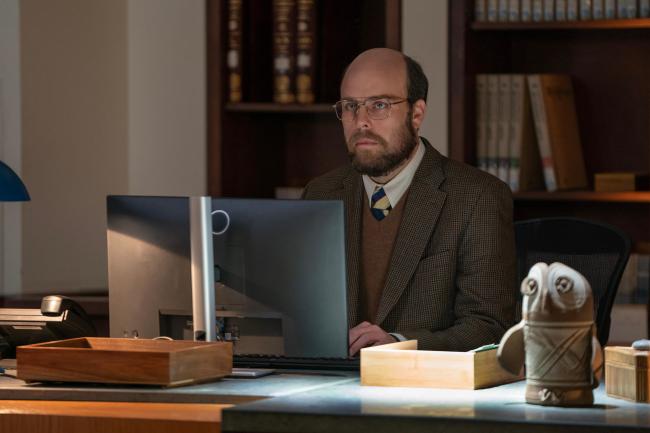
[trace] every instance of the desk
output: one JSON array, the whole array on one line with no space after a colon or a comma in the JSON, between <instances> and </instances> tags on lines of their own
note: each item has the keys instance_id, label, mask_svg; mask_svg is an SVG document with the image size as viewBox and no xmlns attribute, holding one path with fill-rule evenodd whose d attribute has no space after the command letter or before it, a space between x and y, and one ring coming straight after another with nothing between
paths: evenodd
<instances>
[{"instance_id":1,"label":"desk","mask_svg":"<svg viewBox=\"0 0 650 433\"><path fill-rule=\"evenodd\" d=\"M111 433L115 432L130 433L214 433L220 431L221 417L221 410L232 405L212 404L130 403L124 402L92 402L29 400L1 400L0 405L0 432L15 433Z\"/></svg>"},{"instance_id":2,"label":"desk","mask_svg":"<svg viewBox=\"0 0 650 433\"><path fill-rule=\"evenodd\" d=\"M650 406L607 397L602 386L595 391L595 406L587 408L560 408L529 405L524 402L525 381L477 391L405 388L361 387L355 374L284 374L257 379L228 379L214 383L173 389L161 389L130 387L85 387L28 385L9 378L0 378L0 412L0 432L55 432L59 433L125 431L130 433L156 431L201 432L205 431L239 433L402 432L559 432L614 432L647 431L650 427Z\"/></svg>"},{"instance_id":3,"label":"desk","mask_svg":"<svg viewBox=\"0 0 650 433\"><path fill-rule=\"evenodd\" d=\"M595 406L587 408L571 408L545 407L526 404L524 395L525 381L477 391L411 388L361 387L358 382L342 384L313 391L249 403L223 410L221 431L254 433L283 432L307 433L334 432L338 433L365 432L377 433L398 432L504 432L609 432L649 431L650 427L650 405L633 403L607 397L602 384L595 392Z\"/></svg>"}]
</instances>

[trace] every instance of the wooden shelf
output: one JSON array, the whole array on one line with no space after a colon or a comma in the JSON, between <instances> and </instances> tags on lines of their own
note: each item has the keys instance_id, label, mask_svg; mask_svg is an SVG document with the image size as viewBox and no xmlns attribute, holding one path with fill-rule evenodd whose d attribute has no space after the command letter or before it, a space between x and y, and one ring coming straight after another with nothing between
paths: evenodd
<instances>
[{"instance_id":1,"label":"wooden shelf","mask_svg":"<svg viewBox=\"0 0 650 433\"><path fill-rule=\"evenodd\" d=\"M514 23L508 22L475 22L471 24L471 30L482 31L496 30L500 31L509 30L515 31L528 30L599 30L622 29L650 29L650 19L644 18L642 19L622 19L578 21L529 22L518 22Z\"/></svg>"},{"instance_id":2,"label":"wooden shelf","mask_svg":"<svg viewBox=\"0 0 650 433\"><path fill-rule=\"evenodd\" d=\"M258 102L256 103L227 103L224 109L229 112L270 113L326 113L335 116L334 110L331 104L311 104L307 105L301 104L283 104Z\"/></svg>"},{"instance_id":3,"label":"wooden shelf","mask_svg":"<svg viewBox=\"0 0 650 433\"><path fill-rule=\"evenodd\" d=\"M569 202L574 201L583 202L638 203L650 203L650 191L612 192L576 191L548 192L543 191L533 191L529 192L522 192L513 194L515 201L537 201L560 202Z\"/></svg>"}]
</instances>

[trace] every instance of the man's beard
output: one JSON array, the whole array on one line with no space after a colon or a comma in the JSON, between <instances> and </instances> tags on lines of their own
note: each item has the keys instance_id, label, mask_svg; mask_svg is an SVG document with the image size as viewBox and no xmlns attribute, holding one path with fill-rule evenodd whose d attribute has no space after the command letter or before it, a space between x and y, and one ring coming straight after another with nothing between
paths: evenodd
<instances>
[{"instance_id":1,"label":"man's beard","mask_svg":"<svg viewBox=\"0 0 650 433\"><path fill-rule=\"evenodd\" d=\"M347 153L354 168L360 173L373 177L381 177L387 175L407 159L412 153L418 143L415 129L410 121L411 116L408 115L405 123L400 130L397 139L400 142L398 148L390 151L388 142L383 138L369 131L359 131L351 136L348 144L351 146L357 141L363 138L367 138L377 142L383 149L383 153L375 156L370 159L363 160L357 153L355 148Z\"/></svg>"}]
</instances>

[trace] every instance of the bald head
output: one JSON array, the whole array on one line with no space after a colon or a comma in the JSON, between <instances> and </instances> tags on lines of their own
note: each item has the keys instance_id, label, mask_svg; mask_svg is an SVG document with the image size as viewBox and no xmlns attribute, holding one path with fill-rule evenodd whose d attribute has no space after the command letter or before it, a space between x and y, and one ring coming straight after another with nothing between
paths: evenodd
<instances>
[{"instance_id":1,"label":"bald head","mask_svg":"<svg viewBox=\"0 0 650 433\"><path fill-rule=\"evenodd\" d=\"M391 81L395 84L401 86L404 91L393 96L406 97L411 104L419 100L427 101L428 81L419 63L408 56L396 50L385 48L374 48L361 53L352 61L346 70L341 85L341 98L353 96L344 92L351 90L346 85L346 80L355 79L359 77L361 81L373 78L378 78ZM380 84L374 82L366 84ZM372 73L380 76L374 77Z\"/></svg>"},{"instance_id":2,"label":"bald head","mask_svg":"<svg viewBox=\"0 0 650 433\"><path fill-rule=\"evenodd\" d=\"M366 51L357 56L349 65L344 75L341 85L341 95L342 99L353 98L362 98L381 95L405 98L407 89L406 62L401 52L386 48L374 48Z\"/></svg>"}]
</instances>

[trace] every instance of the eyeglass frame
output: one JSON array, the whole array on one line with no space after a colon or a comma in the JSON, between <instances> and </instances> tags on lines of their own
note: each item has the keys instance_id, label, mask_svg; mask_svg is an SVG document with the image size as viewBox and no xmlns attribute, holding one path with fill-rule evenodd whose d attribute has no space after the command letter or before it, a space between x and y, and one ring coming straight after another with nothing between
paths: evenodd
<instances>
[{"instance_id":1,"label":"eyeglass frame","mask_svg":"<svg viewBox=\"0 0 650 433\"><path fill-rule=\"evenodd\" d=\"M384 120L390 117L392 110L392 105L404 102L410 102L408 98L405 98L394 101L391 100L392 96L378 96L373 96L366 98L362 100L350 99L342 99L336 102L332 107L334 109L336 117L341 121L343 121L343 109L340 116L336 106L344 102L353 102L357 103L357 106L352 118L356 118L357 115L361 106L365 107L369 118L373 120ZM368 109L366 105L369 101L377 102L377 101L385 100L389 104L386 117L378 118L373 118Z\"/></svg>"}]
</instances>

